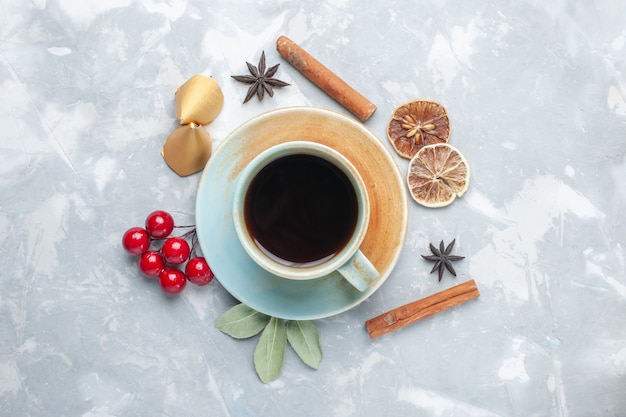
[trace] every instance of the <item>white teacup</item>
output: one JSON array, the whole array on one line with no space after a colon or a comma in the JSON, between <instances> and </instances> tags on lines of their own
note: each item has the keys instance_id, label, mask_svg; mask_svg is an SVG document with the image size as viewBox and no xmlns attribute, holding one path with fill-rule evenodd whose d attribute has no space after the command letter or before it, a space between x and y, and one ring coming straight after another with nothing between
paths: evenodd
<instances>
[{"instance_id":1,"label":"white teacup","mask_svg":"<svg viewBox=\"0 0 626 417\"><path fill-rule=\"evenodd\" d=\"M337 271L359 291L364 291L380 274L359 248L366 234L369 221L370 206L366 187L358 172L349 160L332 148L318 143L305 141L292 141L273 146L256 156L241 172L236 185L233 204L233 219L238 238L249 256L259 265L271 273L287 279L304 280L319 278Z\"/></svg>"}]
</instances>

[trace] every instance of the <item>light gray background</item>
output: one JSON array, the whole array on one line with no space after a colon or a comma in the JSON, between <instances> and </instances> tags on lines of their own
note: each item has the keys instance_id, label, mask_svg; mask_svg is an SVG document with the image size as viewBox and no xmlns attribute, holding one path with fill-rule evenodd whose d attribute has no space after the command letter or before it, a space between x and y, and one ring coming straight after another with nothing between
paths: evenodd
<instances>
[{"instance_id":1,"label":"light gray background","mask_svg":"<svg viewBox=\"0 0 626 417\"><path fill-rule=\"evenodd\" d=\"M626 160L626 3L619 1L360 1L259 1L3 0L0 15L0 410L1 416L379 416L626 416L626 306L625 247ZM198 174L181 179L166 167L158 151L175 125L172 97L176 88L197 72L219 81L226 98L224 109L208 129L216 147L237 125L260 113L286 105L311 105L346 112L282 60L274 48L280 34L291 37L379 106L367 125L391 151L384 129L394 107L412 98L432 98L447 107L453 124L451 143L463 151L472 166L472 181L468 194L445 209L429 210L411 202L408 234L399 263L386 284L363 304L344 314L318 321L325 358L317 372L308 368L288 349L281 378L265 386L255 375L251 357L256 340L236 341L214 329L215 319L236 302L215 281L205 288L189 286L181 297L166 298L155 283L141 277L135 264L120 248L121 234L155 209L169 209L179 223L193 223ZM392 308L472 278L479 283L480 299L371 342L363 322ZM246 74L245 61L256 63L263 49L269 64L282 63L276 77L293 84L265 100L241 104L247 87L230 79L231 74ZM428 243L457 238L455 252L467 258L455 264L459 276L438 281L420 254L428 253ZM396 158L403 173L407 161Z\"/></svg>"}]
</instances>

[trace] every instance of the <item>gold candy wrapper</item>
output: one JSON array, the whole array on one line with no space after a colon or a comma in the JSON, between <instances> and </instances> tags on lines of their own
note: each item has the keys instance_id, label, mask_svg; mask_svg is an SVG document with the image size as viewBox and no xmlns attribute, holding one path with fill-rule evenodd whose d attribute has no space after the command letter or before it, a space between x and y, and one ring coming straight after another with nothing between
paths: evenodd
<instances>
[{"instance_id":1,"label":"gold candy wrapper","mask_svg":"<svg viewBox=\"0 0 626 417\"><path fill-rule=\"evenodd\" d=\"M201 126L194 123L190 123L176 128L173 133L169 136L163 147L161 152L167 163L179 176L188 176L203 169L211 155L212 151L212 141L208 132Z\"/></svg>"},{"instance_id":2,"label":"gold candy wrapper","mask_svg":"<svg viewBox=\"0 0 626 417\"><path fill-rule=\"evenodd\" d=\"M212 142L210 134L202 127L215 119L223 107L224 97L219 85L214 79L200 75L195 75L176 90L175 97L175 116L181 125L167 139L161 151L162 156L170 168L180 176L190 175L203 169L211 155L212 149Z\"/></svg>"}]
</instances>

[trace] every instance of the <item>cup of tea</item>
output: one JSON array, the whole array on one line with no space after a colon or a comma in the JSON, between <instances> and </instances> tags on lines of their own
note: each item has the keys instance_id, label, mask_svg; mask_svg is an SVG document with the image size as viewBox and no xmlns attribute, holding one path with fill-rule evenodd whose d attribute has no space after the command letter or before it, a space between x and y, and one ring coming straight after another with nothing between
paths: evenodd
<instances>
[{"instance_id":1,"label":"cup of tea","mask_svg":"<svg viewBox=\"0 0 626 417\"><path fill-rule=\"evenodd\" d=\"M369 221L370 206L366 187L357 170L347 158L332 148L318 143L305 141L293 141L279 144L268 149L256 156L241 172L235 188L233 206L233 219L238 238L248 255L259 265L273 274L287 279L304 280L319 278L337 271L359 291L364 291L380 274L359 248L366 234Z\"/></svg>"}]
</instances>

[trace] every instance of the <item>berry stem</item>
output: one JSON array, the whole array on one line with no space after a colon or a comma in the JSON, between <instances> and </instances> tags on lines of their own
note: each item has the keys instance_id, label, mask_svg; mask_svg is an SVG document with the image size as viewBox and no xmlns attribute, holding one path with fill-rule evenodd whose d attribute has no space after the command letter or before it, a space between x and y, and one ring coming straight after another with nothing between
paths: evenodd
<instances>
[{"instance_id":1,"label":"berry stem","mask_svg":"<svg viewBox=\"0 0 626 417\"><path fill-rule=\"evenodd\" d=\"M193 235L195 236L196 232L196 231L195 227L194 229L188 231L184 233L181 237L185 239L186 239Z\"/></svg>"},{"instance_id":2,"label":"berry stem","mask_svg":"<svg viewBox=\"0 0 626 417\"><path fill-rule=\"evenodd\" d=\"M196 248L199 242L196 230L195 228L193 231L192 243L191 252L193 256L196 256Z\"/></svg>"}]
</instances>

